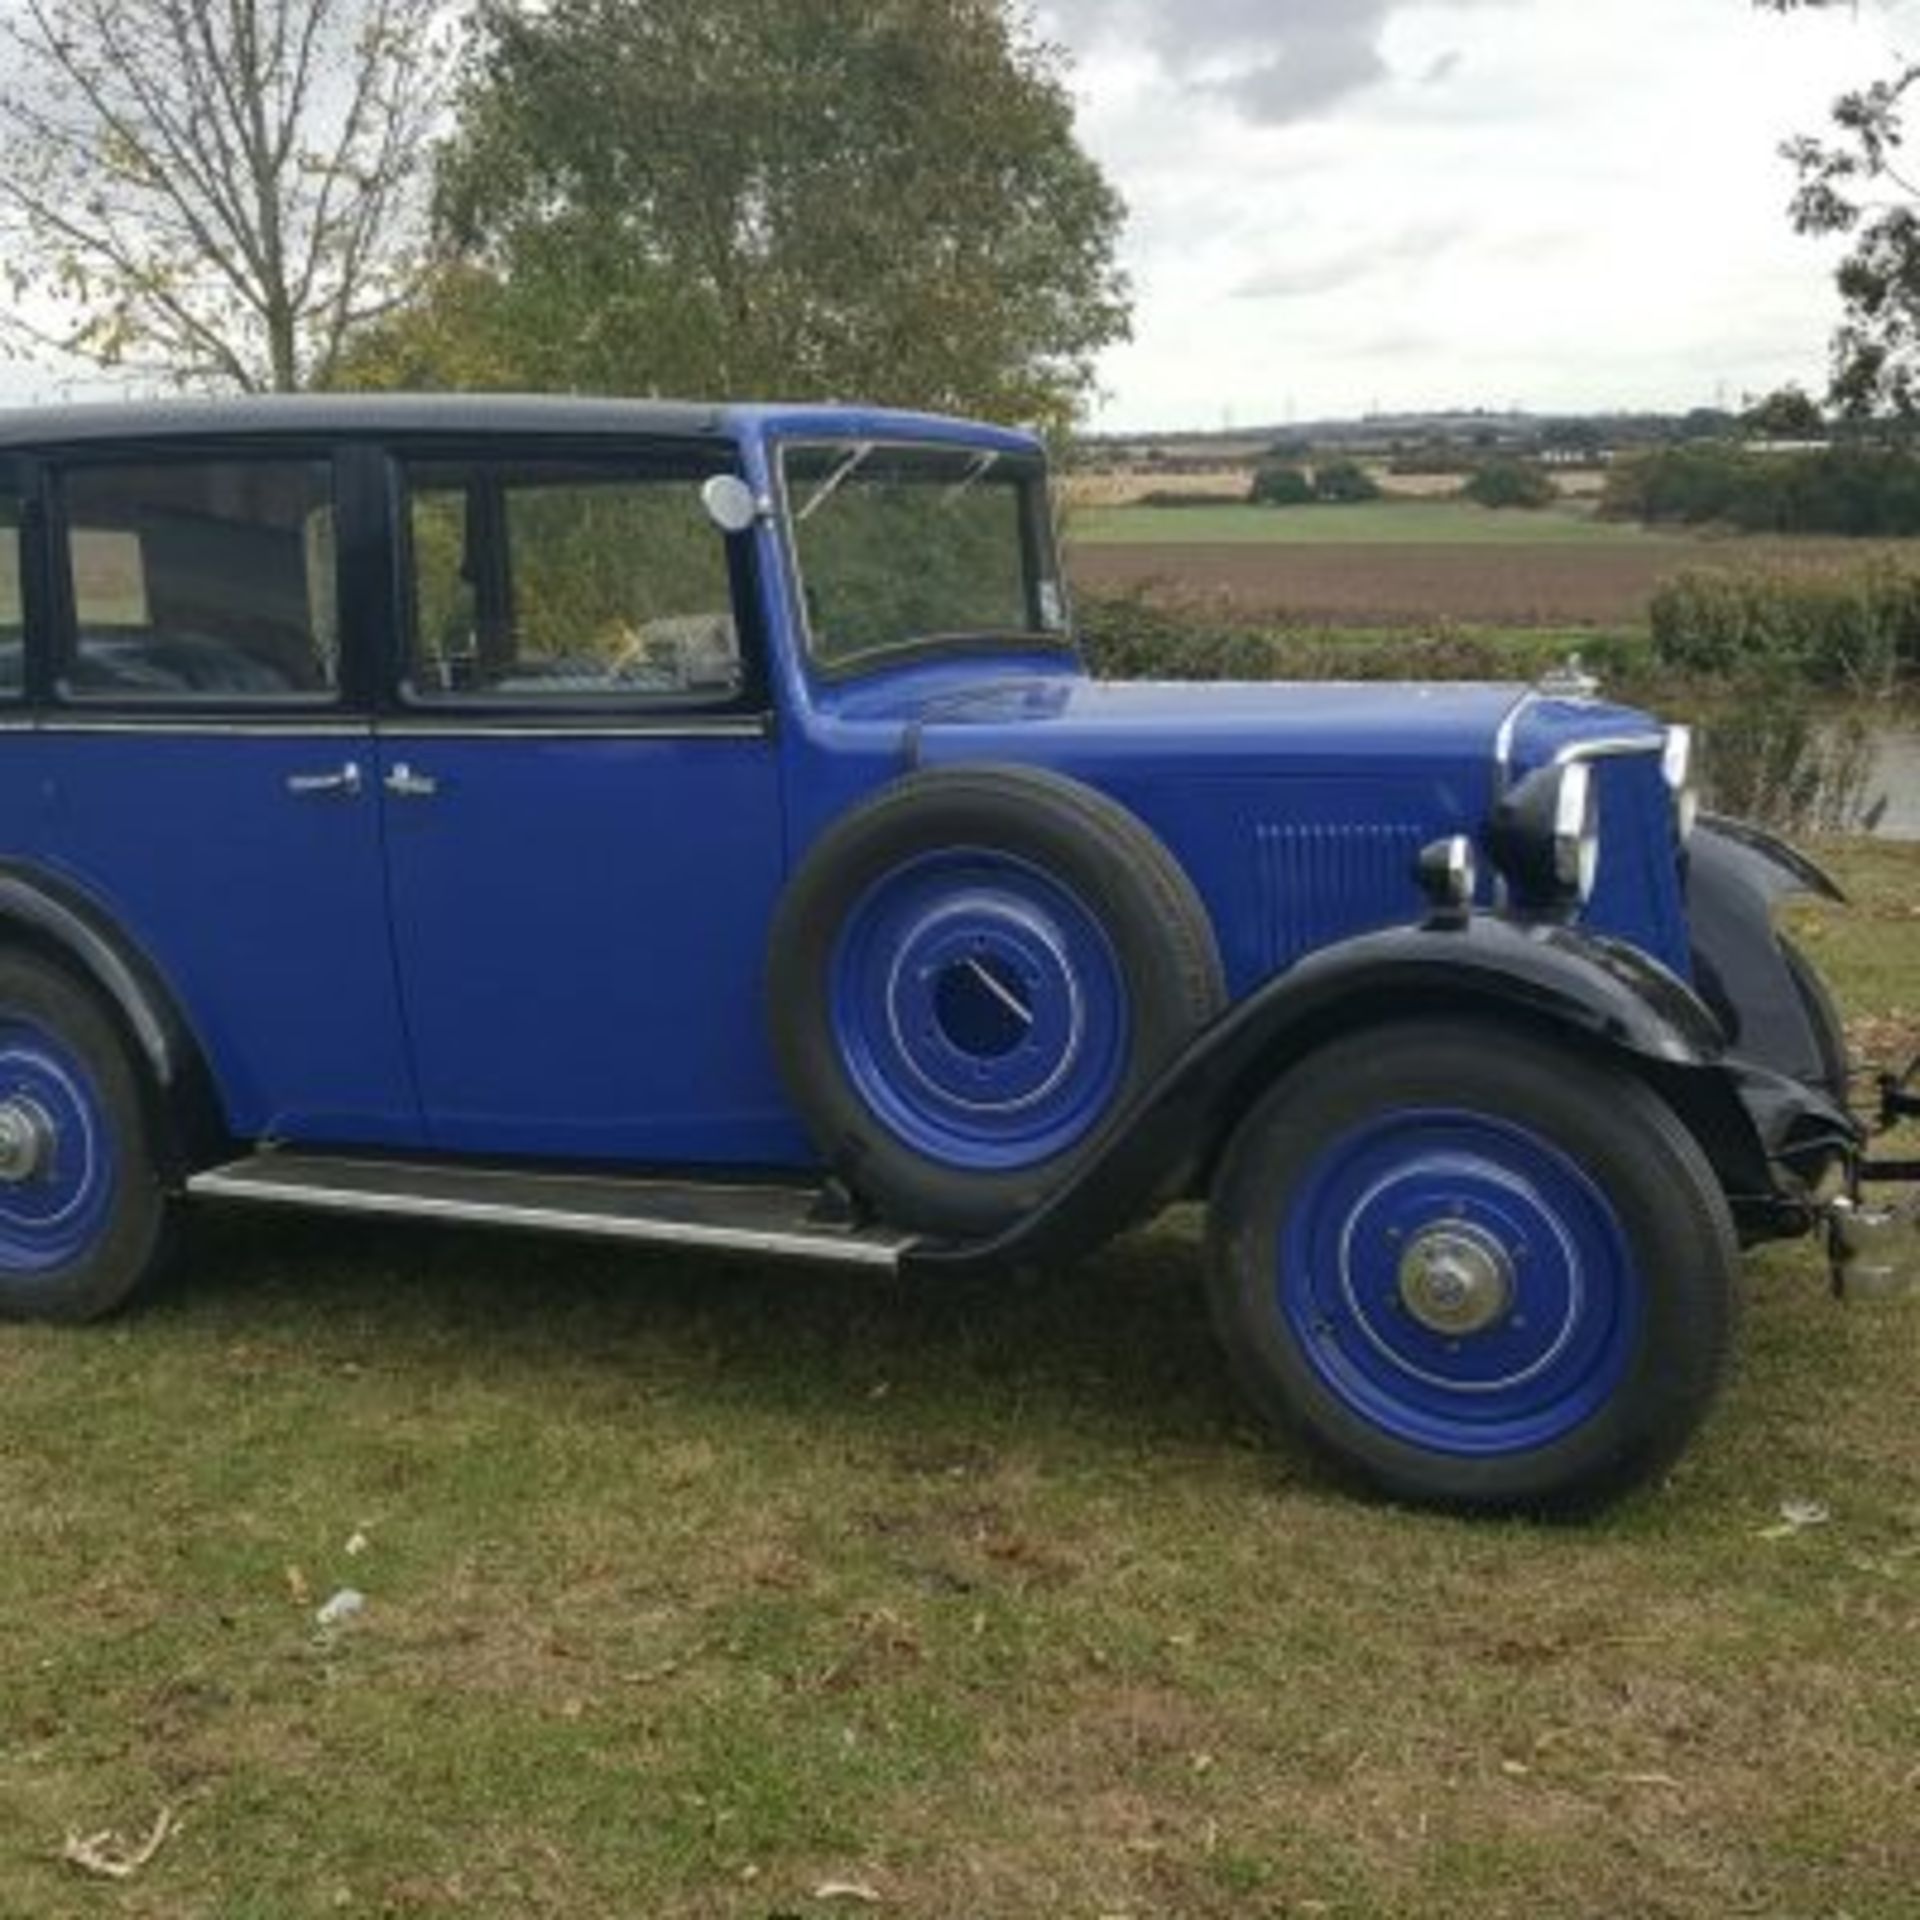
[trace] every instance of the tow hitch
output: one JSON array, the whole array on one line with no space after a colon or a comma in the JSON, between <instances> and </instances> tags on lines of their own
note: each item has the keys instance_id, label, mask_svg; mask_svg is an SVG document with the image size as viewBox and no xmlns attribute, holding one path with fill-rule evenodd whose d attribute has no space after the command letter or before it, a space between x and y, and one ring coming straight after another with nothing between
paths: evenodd
<instances>
[{"instance_id":1,"label":"tow hitch","mask_svg":"<svg viewBox=\"0 0 1920 1920\"><path fill-rule=\"evenodd\" d=\"M1869 1300L1902 1297L1920 1292L1920 1194L1890 1205L1865 1204L1859 1196L1860 1183L1920 1183L1920 1157L1896 1159L1869 1159L1860 1165L1853 1195L1833 1201L1827 1211L1834 1290L1840 1297ZM1879 1081L1880 1108L1878 1132L1885 1133L1905 1122L1920 1119L1920 1095L1913 1090L1920 1077L1919 1057L1903 1075L1884 1074Z\"/></svg>"},{"instance_id":2,"label":"tow hitch","mask_svg":"<svg viewBox=\"0 0 1920 1920\"><path fill-rule=\"evenodd\" d=\"M1887 1207L1866 1206L1845 1198L1833 1202L1827 1213L1835 1294L1847 1299L1879 1300L1903 1297L1920 1291L1920 1201Z\"/></svg>"}]
</instances>

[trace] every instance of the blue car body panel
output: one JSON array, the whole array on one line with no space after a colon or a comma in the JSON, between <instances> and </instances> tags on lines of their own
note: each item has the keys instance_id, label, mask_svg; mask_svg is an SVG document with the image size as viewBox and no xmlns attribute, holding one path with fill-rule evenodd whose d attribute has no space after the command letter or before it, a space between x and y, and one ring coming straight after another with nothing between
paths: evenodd
<instances>
[{"instance_id":1,"label":"blue car body panel","mask_svg":"<svg viewBox=\"0 0 1920 1920\"><path fill-rule=\"evenodd\" d=\"M331 796L298 797L286 789L289 778L371 763L371 730L316 736L66 731L56 728L8 737L0 761L0 812L11 824L3 850L26 866L42 865L95 903L169 985L199 1038L236 1135L404 1147L423 1143L387 932L386 883L376 808Z\"/></svg>"},{"instance_id":2,"label":"blue car body panel","mask_svg":"<svg viewBox=\"0 0 1920 1920\"><path fill-rule=\"evenodd\" d=\"M383 769L402 763L437 783L432 798L413 801L384 792L396 948L428 1139L440 1151L613 1160L780 1164L806 1160L807 1149L776 1082L759 1020L767 925L784 873L777 755L766 738L719 734L672 739L466 736L453 732L382 740Z\"/></svg>"},{"instance_id":3,"label":"blue car body panel","mask_svg":"<svg viewBox=\"0 0 1920 1920\"><path fill-rule=\"evenodd\" d=\"M0 762L0 856L47 864L97 904L166 982L203 1046L230 1130L242 1138L662 1164L810 1166L815 1158L777 1082L765 1028L766 929L789 874L846 809L913 768L1005 761L1054 770L1107 793L1158 835L1190 877L1213 923L1234 1000L1330 944L1421 917L1413 857L1437 837L1482 833L1506 786L1571 750L1661 737L1647 718L1597 701L1531 699L1516 686L1103 685L1062 645L951 652L841 678L813 666L782 518L766 511L749 537L764 707L730 728L554 731L421 726L374 680L321 720L84 731L53 721L18 728ZM1672 812L1656 751L1612 752L1600 765L1604 856L1584 927L1629 941L1684 978L1689 941ZM780 500L779 446L788 440L889 440L1040 457L1034 437L952 420L851 408L739 407L678 416L657 434L731 443L738 471L768 507ZM449 404L443 425L413 429L389 402L294 406L299 436L378 458L438 434L470 443L488 434L485 403ZM368 544L344 563L344 605L388 626L369 650L389 671L397 650L391 505L368 496ZM270 443L274 415L192 409L194 446L233 426L234 446ZM619 449L619 407L556 413L566 445ZM366 772L357 795L299 798L287 780L355 760ZM402 761L437 783L430 802L388 793L385 779ZM524 404L502 430L539 437L540 410Z\"/></svg>"}]
</instances>

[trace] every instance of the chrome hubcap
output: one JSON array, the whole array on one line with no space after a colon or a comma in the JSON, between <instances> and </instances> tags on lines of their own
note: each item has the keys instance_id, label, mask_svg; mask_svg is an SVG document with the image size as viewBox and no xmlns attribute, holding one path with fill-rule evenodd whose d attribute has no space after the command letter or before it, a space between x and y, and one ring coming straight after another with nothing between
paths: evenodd
<instances>
[{"instance_id":1,"label":"chrome hubcap","mask_svg":"<svg viewBox=\"0 0 1920 1920\"><path fill-rule=\"evenodd\" d=\"M0 1102L0 1185L21 1185L39 1176L52 1162L56 1136L54 1123L43 1107L23 1094Z\"/></svg>"},{"instance_id":2,"label":"chrome hubcap","mask_svg":"<svg viewBox=\"0 0 1920 1920\"><path fill-rule=\"evenodd\" d=\"M1503 1321L1512 1309L1515 1293L1514 1271L1504 1247L1466 1221L1448 1221L1417 1236L1409 1245L1399 1266L1399 1294L1404 1309L1420 1324L1436 1334L1456 1338L1481 1333Z\"/></svg>"}]
</instances>

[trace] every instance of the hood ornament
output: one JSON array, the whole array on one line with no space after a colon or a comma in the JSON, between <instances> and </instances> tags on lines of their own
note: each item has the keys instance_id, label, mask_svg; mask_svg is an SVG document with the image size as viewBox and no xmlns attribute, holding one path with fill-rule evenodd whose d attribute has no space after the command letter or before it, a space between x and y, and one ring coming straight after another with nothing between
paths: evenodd
<instances>
[{"instance_id":1,"label":"hood ornament","mask_svg":"<svg viewBox=\"0 0 1920 1920\"><path fill-rule=\"evenodd\" d=\"M1594 698L1601 690L1601 680L1586 667L1580 653L1575 651L1563 662L1543 673L1536 683L1536 690L1545 697L1585 700Z\"/></svg>"}]
</instances>

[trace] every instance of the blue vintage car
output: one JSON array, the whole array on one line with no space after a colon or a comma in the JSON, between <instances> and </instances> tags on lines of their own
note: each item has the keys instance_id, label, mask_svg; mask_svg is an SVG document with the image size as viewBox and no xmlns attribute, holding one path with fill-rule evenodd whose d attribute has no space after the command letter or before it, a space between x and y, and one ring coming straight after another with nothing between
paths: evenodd
<instances>
[{"instance_id":1,"label":"blue vintage car","mask_svg":"<svg viewBox=\"0 0 1920 1920\"><path fill-rule=\"evenodd\" d=\"M34 410L0 420L0 1314L76 1321L115 1307L154 1271L181 1201L222 1199L492 1223L876 1266L938 1285L974 1270L1068 1260L1181 1195L1209 1205L1212 1315L1249 1399L1396 1496L1486 1507L1590 1501L1669 1462L1710 1403L1732 1331L1739 1241L1831 1228L1854 1269L1885 1278L1907 1227L1859 1201L1862 1142L1831 1002L1769 915L1779 893L1828 883L1767 836L1693 816L1688 738L1583 687L1098 684L1074 650L1038 443L985 425L859 410L508 399L338 398Z\"/></svg>"}]
</instances>

